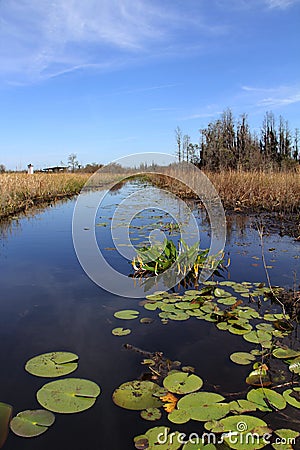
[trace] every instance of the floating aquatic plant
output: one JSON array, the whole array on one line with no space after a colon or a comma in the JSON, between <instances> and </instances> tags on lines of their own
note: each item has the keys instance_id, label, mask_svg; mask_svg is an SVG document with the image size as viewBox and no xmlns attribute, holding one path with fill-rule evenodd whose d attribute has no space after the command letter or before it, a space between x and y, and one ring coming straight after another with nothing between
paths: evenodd
<instances>
[{"instance_id":1,"label":"floating aquatic plant","mask_svg":"<svg viewBox=\"0 0 300 450\"><path fill-rule=\"evenodd\" d=\"M54 414L49 411L43 410L27 410L17 414L10 422L10 427L13 432L17 435L21 437L35 437L40 435L47 431L50 426L54 423L55 419Z\"/></svg>"},{"instance_id":2,"label":"floating aquatic plant","mask_svg":"<svg viewBox=\"0 0 300 450\"><path fill-rule=\"evenodd\" d=\"M52 352L39 355L31 359L26 363L25 368L26 371L35 376L51 378L57 377L69 374L76 370L78 366L78 355L68 352Z\"/></svg>"},{"instance_id":3,"label":"floating aquatic plant","mask_svg":"<svg viewBox=\"0 0 300 450\"><path fill-rule=\"evenodd\" d=\"M62 413L77 413L86 410L93 406L101 391L99 386L95 382L88 380L76 378L67 378L65 379L53 381L44 385L37 393L37 400L44 408L53 412Z\"/></svg>"},{"instance_id":4,"label":"floating aquatic plant","mask_svg":"<svg viewBox=\"0 0 300 450\"><path fill-rule=\"evenodd\" d=\"M12 413L12 406L5 403L0 402L0 447L1 449L6 440L8 433L8 428Z\"/></svg>"},{"instance_id":5,"label":"floating aquatic plant","mask_svg":"<svg viewBox=\"0 0 300 450\"><path fill-rule=\"evenodd\" d=\"M162 403L160 399L154 395L159 392L161 388L156 384L150 381L141 381L135 380L124 383L115 390L113 394L112 398L115 404L123 408L133 410L145 410L151 408L156 408L162 406Z\"/></svg>"}]
</instances>

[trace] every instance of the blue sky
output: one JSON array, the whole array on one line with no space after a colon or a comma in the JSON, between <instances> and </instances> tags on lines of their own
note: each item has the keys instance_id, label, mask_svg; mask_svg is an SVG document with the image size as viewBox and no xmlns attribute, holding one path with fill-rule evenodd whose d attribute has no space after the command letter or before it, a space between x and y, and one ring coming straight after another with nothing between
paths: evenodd
<instances>
[{"instance_id":1,"label":"blue sky","mask_svg":"<svg viewBox=\"0 0 300 450\"><path fill-rule=\"evenodd\" d=\"M1 110L0 163L11 169L23 169L30 161L36 169L66 161L70 153L76 153L81 163L98 162L108 163L117 158L131 153L149 151L173 153L175 149L174 129L178 126L196 143L199 139L199 129L204 127L227 107L231 108L235 116L245 112L253 129L259 130L265 112L272 110L276 116L283 115L289 122L291 128L300 127L299 115L300 95L299 61L300 27L300 0L40 0L1 0L0 5L0 106Z\"/></svg>"}]
</instances>

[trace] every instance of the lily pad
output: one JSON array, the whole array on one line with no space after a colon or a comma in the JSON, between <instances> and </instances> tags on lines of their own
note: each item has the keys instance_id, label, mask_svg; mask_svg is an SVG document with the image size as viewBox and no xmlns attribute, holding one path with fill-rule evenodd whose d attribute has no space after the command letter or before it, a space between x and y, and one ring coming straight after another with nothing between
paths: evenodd
<instances>
[{"instance_id":1,"label":"lily pad","mask_svg":"<svg viewBox=\"0 0 300 450\"><path fill-rule=\"evenodd\" d=\"M38 436L42 434L47 431L49 426L53 424L55 420L54 414L49 411L43 410L28 410L19 413L14 417L10 423L10 427L13 432L17 435L23 437L33 437Z\"/></svg>"},{"instance_id":2,"label":"lily pad","mask_svg":"<svg viewBox=\"0 0 300 450\"><path fill-rule=\"evenodd\" d=\"M177 372L169 375L164 379L163 384L165 388L169 391L173 393L181 394L185 394L197 391L202 387L203 383L202 379L196 375L183 372Z\"/></svg>"},{"instance_id":3,"label":"lily pad","mask_svg":"<svg viewBox=\"0 0 300 450\"><path fill-rule=\"evenodd\" d=\"M233 401L229 403L230 409L230 411L236 414L243 414L241 413L256 411L257 407L257 405L252 402L249 401L244 399L240 399L240 400Z\"/></svg>"},{"instance_id":4,"label":"lily pad","mask_svg":"<svg viewBox=\"0 0 300 450\"><path fill-rule=\"evenodd\" d=\"M125 336L130 334L131 332L131 330L130 329L126 329L119 327L121 328L115 328L112 330L112 334L116 336Z\"/></svg>"},{"instance_id":5,"label":"lily pad","mask_svg":"<svg viewBox=\"0 0 300 450\"><path fill-rule=\"evenodd\" d=\"M222 297L217 300L218 303L230 306L235 304L237 300L235 297L230 297L224 298Z\"/></svg>"},{"instance_id":6,"label":"lily pad","mask_svg":"<svg viewBox=\"0 0 300 450\"><path fill-rule=\"evenodd\" d=\"M289 368L290 371L297 374L300 374L300 357L296 358L290 363Z\"/></svg>"},{"instance_id":7,"label":"lily pad","mask_svg":"<svg viewBox=\"0 0 300 450\"><path fill-rule=\"evenodd\" d=\"M129 320L136 319L140 313L138 312L140 311L132 310L121 310L114 313L114 317L118 318L119 319Z\"/></svg>"},{"instance_id":8,"label":"lily pad","mask_svg":"<svg viewBox=\"0 0 300 450\"><path fill-rule=\"evenodd\" d=\"M283 410L286 406L286 401L284 397L276 391L266 388L259 388L257 389L253 389L247 393L247 399L256 404L258 409L262 411L273 411L272 407L277 410Z\"/></svg>"},{"instance_id":9,"label":"lily pad","mask_svg":"<svg viewBox=\"0 0 300 450\"><path fill-rule=\"evenodd\" d=\"M247 335L251 333L252 327L250 323L239 321L238 322L230 324L229 328L228 329L232 334L243 335L247 336Z\"/></svg>"},{"instance_id":10,"label":"lily pad","mask_svg":"<svg viewBox=\"0 0 300 450\"><path fill-rule=\"evenodd\" d=\"M26 371L35 376L51 378L62 376L69 374L76 370L78 366L78 355L68 352L52 352L39 355L31 359L26 363L25 368Z\"/></svg>"},{"instance_id":11,"label":"lily pad","mask_svg":"<svg viewBox=\"0 0 300 450\"><path fill-rule=\"evenodd\" d=\"M162 414L159 408L149 408L148 409L142 410L140 414L141 416L144 420L153 421L159 420L161 418Z\"/></svg>"},{"instance_id":12,"label":"lily pad","mask_svg":"<svg viewBox=\"0 0 300 450\"><path fill-rule=\"evenodd\" d=\"M223 432L223 438L230 448L240 450L256 450L264 447L266 444L263 438L259 439L258 435L263 437L268 429L267 424L263 420L253 416L243 415L236 415L235 416L231 416L222 419L212 428L212 432ZM256 439L252 442L251 438L249 441L249 434L251 431ZM234 440L232 437L232 433L234 433Z\"/></svg>"},{"instance_id":13,"label":"lily pad","mask_svg":"<svg viewBox=\"0 0 300 450\"><path fill-rule=\"evenodd\" d=\"M6 440L8 433L8 426L11 418L12 412L12 406L9 405L5 403L0 402L0 448L3 446Z\"/></svg>"},{"instance_id":14,"label":"lily pad","mask_svg":"<svg viewBox=\"0 0 300 450\"><path fill-rule=\"evenodd\" d=\"M216 393L210 392L197 392L195 393L191 393L187 395L186 395L179 400L177 404L178 409L184 409L188 411L192 408L197 407L203 405L208 405L214 403L221 402L226 399L221 395Z\"/></svg>"},{"instance_id":15,"label":"lily pad","mask_svg":"<svg viewBox=\"0 0 300 450\"><path fill-rule=\"evenodd\" d=\"M203 404L191 408L189 411L190 416L194 420L206 422L206 421L217 420L222 418L226 416L230 411L230 407L228 403L223 403L219 403Z\"/></svg>"},{"instance_id":16,"label":"lily pad","mask_svg":"<svg viewBox=\"0 0 300 450\"><path fill-rule=\"evenodd\" d=\"M162 426L163 427L155 427L148 430L144 435L136 436L134 439L135 447L136 449L159 450L178 450L182 445L179 432L172 432L170 435L170 428Z\"/></svg>"},{"instance_id":17,"label":"lily pad","mask_svg":"<svg viewBox=\"0 0 300 450\"><path fill-rule=\"evenodd\" d=\"M179 311L175 313L169 313L168 315L168 319L178 321L188 320L190 317L188 313L181 311Z\"/></svg>"},{"instance_id":18,"label":"lily pad","mask_svg":"<svg viewBox=\"0 0 300 450\"><path fill-rule=\"evenodd\" d=\"M168 415L168 420L176 424L183 424L188 422L191 418L191 416L189 412L183 409L181 410L175 409L170 413Z\"/></svg>"},{"instance_id":19,"label":"lily pad","mask_svg":"<svg viewBox=\"0 0 300 450\"><path fill-rule=\"evenodd\" d=\"M279 359L282 359L295 358L300 356L300 352L298 351L296 351L287 347L284 348L278 347L273 350L273 356Z\"/></svg>"},{"instance_id":20,"label":"lily pad","mask_svg":"<svg viewBox=\"0 0 300 450\"><path fill-rule=\"evenodd\" d=\"M221 298L224 297L231 297L231 294L228 292L220 288L216 288L214 291L214 296L217 297Z\"/></svg>"},{"instance_id":21,"label":"lily pad","mask_svg":"<svg viewBox=\"0 0 300 450\"><path fill-rule=\"evenodd\" d=\"M287 403L296 408L300 409L300 387L294 387L294 389L287 389L287 390L283 392L283 396Z\"/></svg>"},{"instance_id":22,"label":"lily pad","mask_svg":"<svg viewBox=\"0 0 300 450\"><path fill-rule=\"evenodd\" d=\"M66 379L58 380L45 384L37 393L37 400L44 408L57 413L75 413L83 411L93 406L101 391L99 386L95 383L89 380L74 378L68 378Z\"/></svg>"},{"instance_id":23,"label":"lily pad","mask_svg":"<svg viewBox=\"0 0 300 450\"><path fill-rule=\"evenodd\" d=\"M255 356L249 353L243 352L236 352L232 354L231 353L230 358L234 363L242 365L246 365L251 364L251 362L255 361Z\"/></svg>"},{"instance_id":24,"label":"lily pad","mask_svg":"<svg viewBox=\"0 0 300 450\"><path fill-rule=\"evenodd\" d=\"M123 408L131 410L145 410L150 408L154 408L161 407L162 403L159 398L154 396L157 392L161 391L161 387L154 383L150 381L141 381L135 380L124 383L115 390L113 394L112 398L115 404Z\"/></svg>"}]
</instances>

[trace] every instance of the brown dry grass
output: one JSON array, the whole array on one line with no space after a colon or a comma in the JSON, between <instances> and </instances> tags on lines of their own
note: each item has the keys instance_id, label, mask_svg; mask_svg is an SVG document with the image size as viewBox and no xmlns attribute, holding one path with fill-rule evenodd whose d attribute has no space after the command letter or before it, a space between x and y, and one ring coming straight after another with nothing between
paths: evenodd
<instances>
[{"instance_id":1,"label":"brown dry grass","mask_svg":"<svg viewBox=\"0 0 300 450\"><path fill-rule=\"evenodd\" d=\"M241 211L250 210L254 212L263 211L289 213L296 213L300 211L300 170L296 172L269 172L255 171L251 172L239 171L204 172L213 184L219 195L225 208L230 210ZM155 184L168 190L181 197L193 198L195 194L181 183L176 181L176 172L171 169L166 173L169 177L158 175L150 175L150 179Z\"/></svg>"},{"instance_id":2,"label":"brown dry grass","mask_svg":"<svg viewBox=\"0 0 300 450\"><path fill-rule=\"evenodd\" d=\"M31 175L24 173L5 173L0 175L0 217L4 217L26 209L36 204L53 200L63 197L71 196L79 192L88 177L86 174L70 174L66 173L56 174L46 174L38 173Z\"/></svg>"}]
</instances>

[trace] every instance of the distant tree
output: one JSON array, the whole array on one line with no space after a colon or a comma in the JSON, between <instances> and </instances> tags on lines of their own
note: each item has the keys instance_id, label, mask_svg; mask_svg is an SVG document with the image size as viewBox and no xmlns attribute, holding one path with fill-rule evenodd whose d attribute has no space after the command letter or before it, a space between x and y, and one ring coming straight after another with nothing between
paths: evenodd
<instances>
[{"instance_id":1,"label":"distant tree","mask_svg":"<svg viewBox=\"0 0 300 450\"><path fill-rule=\"evenodd\" d=\"M182 160L187 160L185 161L189 162L189 154L188 150L190 142L190 136L186 134L185 134L182 139Z\"/></svg>"},{"instance_id":2,"label":"distant tree","mask_svg":"<svg viewBox=\"0 0 300 450\"><path fill-rule=\"evenodd\" d=\"M298 160L300 164L299 151L299 137L300 137L299 133L299 129L297 127L295 130L294 140L293 153L292 155L294 160L296 161Z\"/></svg>"},{"instance_id":3,"label":"distant tree","mask_svg":"<svg viewBox=\"0 0 300 450\"><path fill-rule=\"evenodd\" d=\"M77 159L77 155L75 153L71 153L68 158L68 167L70 167L73 173L79 167L79 163Z\"/></svg>"},{"instance_id":4,"label":"distant tree","mask_svg":"<svg viewBox=\"0 0 300 450\"><path fill-rule=\"evenodd\" d=\"M92 163L87 164L79 170L81 170L81 172L90 173L94 173L104 165L100 164L94 162Z\"/></svg>"},{"instance_id":5,"label":"distant tree","mask_svg":"<svg viewBox=\"0 0 300 450\"><path fill-rule=\"evenodd\" d=\"M0 173L4 173L6 170L6 169L5 165L1 164L0 165Z\"/></svg>"},{"instance_id":6,"label":"distant tree","mask_svg":"<svg viewBox=\"0 0 300 450\"><path fill-rule=\"evenodd\" d=\"M176 155L178 158L179 162L181 162L182 158L182 132L179 126L177 126L175 130L175 136L177 147L176 151Z\"/></svg>"}]
</instances>

